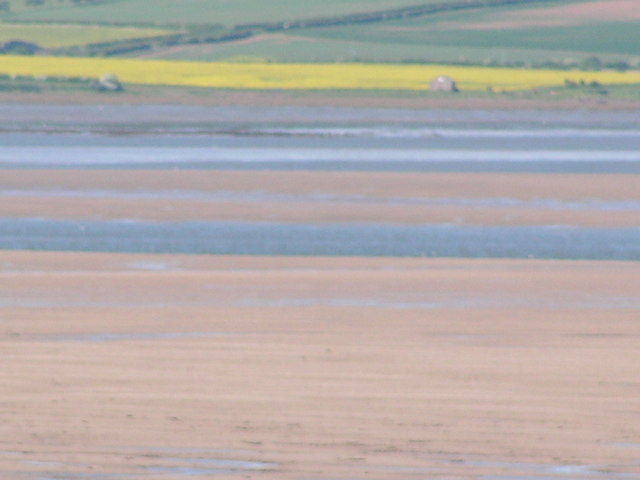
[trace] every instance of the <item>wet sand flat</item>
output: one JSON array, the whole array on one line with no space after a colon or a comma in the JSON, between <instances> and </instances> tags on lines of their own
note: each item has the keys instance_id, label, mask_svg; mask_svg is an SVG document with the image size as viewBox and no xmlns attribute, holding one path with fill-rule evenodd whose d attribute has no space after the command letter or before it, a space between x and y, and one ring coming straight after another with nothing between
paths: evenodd
<instances>
[{"instance_id":1,"label":"wet sand flat","mask_svg":"<svg viewBox=\"0 0 640 480\"><path fill-rule=\"evenodd\" d=\"M347 222L418 224L519 225L571 225L589 227L636 227L639 223L640 192L636 175L599 174L574 174L454 173L304 172L259 172L143 170L3 170L0 180L0 217L40 217L75 219L130 219L164 221L190 220L259 221L300 223Z\"/></svg>"},{"instance_id":2,"label":"wet sand flat","mask_svg":"<svg viewBox=\"0 0 640 480\"><path fill-rule=\"evenodd\" d=\"M639 397L638 364L640 270L637 262L510 260L142 255L0 251L0 353L2 357L0 464L3 479L107 478L147 479L222 478L288 479L561 478L632 478L640 474L637 458Z\"/></svg>"},{"instance_id":3,"label":"wet sand flat","mask_svg":"<svg viewBox=\"0 0 640 480\"><path fill-rule=\"evenodd\" d=\"M375 102L363 109L304 102L276 109L283 98L264 97L230 106L222 93L200 105L0 105L8 120L0 123L7 144L0 170L0 236L4 246L0 257L0 478L12 480L183 480L187 478L247 478L271 480L418 480L431 479L534 480L626 480L640 477L638 350L640 273L637 248L640 202L637 169L637 119L631 112L431 111Z\"/></svg>"}]
</instances>

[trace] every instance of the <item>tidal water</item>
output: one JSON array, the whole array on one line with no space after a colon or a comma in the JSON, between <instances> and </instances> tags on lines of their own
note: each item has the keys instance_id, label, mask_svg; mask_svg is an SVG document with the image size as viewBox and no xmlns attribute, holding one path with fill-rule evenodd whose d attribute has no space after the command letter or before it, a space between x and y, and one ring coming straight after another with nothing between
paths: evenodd
<instances>
[{"instance_id":1,"label":"tidal water","mask_svg":"<svg viewBox=\"0 0 640 480\"><path fill-rule=\"evenodd\" d=\"M406 126L282 127L254 127L228 131L214 128L208 133L173 133L109 134L89 132L79 133L0 133L0 168L75 168L251 170L381 171L472 172L594 173L640 173L640 130L602 129L513 129L445 128Z\"/></svg>"},{"instance_id":2,"label":"tidal water","mask_svg":"<svg viewBox=\"0 0 640 480\"><path fill-rule=\"evenodd\" d=\"M635 114L526 112L431 112L383 110L349 109L245 109L239 108L193 109L105 107L101 110L78 106L55 110L32 107L23 110L0 106L15 118L14 124L0 123L0 176L3 169L148 169L231 170L320 171L543 173L640 174L640 121ZM17 249L226 254L422 256L595 259L640 260L640 226L629 228L583 228L568 226L521 226L505 227L441 225L345 224L295 224L248 222L152 222L137 220L74 221L39 217L36 211L29 217L0 219L0 248ZM357 197L323 198L251 192L134 191L61 189L60 190L0 188L0 198L30 196L127 199L205 199L221 201L261 201L295 202L302 201L367 203L376 199ZM576 210L640 212L638 200L606 201L596 198L571 203L554 199L464 198L462 191L460 198L397 199L397 203L473 207L504 207ZM77 123L81 113L89 117L87 125Z\"/></svg>"},{"instance_id":3,"label":"tidal water","mask_svg":"<svg viewBox=\"0 0 640 480\"><path fill-rule=\"evenodd\" d=\"M296 224L253 222L156 222L119 220L83 221L48 219L0 219L0 249L158 253L268 255L401 256L432 257L586 259L640 260L640 228L582 228L567 226L475 227L446 225L332 224Z\"/></svg>"}]
</instances>

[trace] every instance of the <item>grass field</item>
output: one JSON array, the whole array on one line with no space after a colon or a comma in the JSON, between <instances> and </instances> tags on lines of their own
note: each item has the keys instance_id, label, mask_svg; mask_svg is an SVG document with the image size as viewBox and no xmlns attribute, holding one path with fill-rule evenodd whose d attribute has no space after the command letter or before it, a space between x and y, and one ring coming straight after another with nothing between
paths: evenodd
<instances>
[{"instance_id":1,"label":"grass field","mask_svg":"<svg viewBox=\"0 0 640 480\"><path fill-rule=\"evenodd\" d=\"M317 36L302 31L294 34L279 33L260 35L248 40L185 46L143 53L143 57L183 60L210 61L238 61L247 58L254 58L262 61L283 62L324 62L423 63L440 63L507 64L511 62L519 62L525 65L532 65L555 59L561 62L567 59L579 62L596 55L604 62L612 62L632 59L635 57L624 54L537 48L527 48L461 45L439 45L417 42L413 44L394 42L377 41L372 38L363 39L336 38Z\"/></svg>"},{"instance_id":2,"label":"grass field","mask_svg":"<svg viewBox=\"0 0 640 480\"><path fill-rule=\"evenodd\" d=\"M574 81L597 82L604 85L640 84L640 72L629 73L611 72L576 72L435 65L334 64L272 64L187 62L126 59L4 56L0 58L0 74L43 76L96 77L106 73L114 73L125 83L156 85L174 85L219 88L258 89L328 90L335 89L426 90L430 80L439 75L446 74L451 75L463 90L498 90L512 91L563 85L566 78Z\"/></svg>"},{"instance_id":3,"label":"grass field","mask_svg":"<svg viewBox=\"0 0 640 480\"><path fill-rule=\"evenodd\" d=\"M159 58L194 60L233 61L237 58L257 57L276 62L341 62L348 61L385 62L428 62L536 66L547 64L579 64L589 57L597 56L602 62L613 64L623 62L632 67L640 67L640 10L627 0L551 0L543 3L476 9L364 24L344 25L322 28L308 28L257 35L249 40L189 46L152 52L152 56Z\"/></svg>"},{"instance_id":4,"label":"grass field","mask_svg":"<svg viewBox=\"0 0 640 480\"><path fill-rule=\"evenodd\" d=\"M380 42L390 44L403 45L408 49L427 45L432 46L467 47L488 49L497 48L515 48L525 50L567 51L593 54L608 53L615 53L634 56L640 54L640 23L635 21L599 22L584 24L523 26L514 22L511 28L507 28L503 23L492 24L488 22L493 18L491 10L495 10L495 14L506 9L489 9L481 14L451 14L366 25L360 25L347 29L334 27L330 28L308 30L300 34L313 38L367 42ZM465 22L469 23L474 20L473 28L464 28ZM486 19L486 28L482 23Z\"/></svg>"},{"instance_id":5,"label":"grass field","mask_svg":"<svg viewBox=\"0 0 640 480\"><path fill-rule=\"evenodd\" d=\"M27 10L18 8L14 13L4 14L0 17L21 21L85 23L148 24L166 25L203 24L221 24L227 26L259 22L284 21L316 17L333 16L373 10L381 10L418 4L442 2L442 0L325 0L321 2L310 0L269 0L268 5L262 0L179 0L112 0L93 5L72 6L68 2L59 7L57 3Z\"/></svg>"},{"instance_id":6,"label":"grass field","mask_svg":"<svg viewBox=\"0 0 640 480\"><path fill-rule=\"evenodd\" d=\"M125 27L84 26L78 25L42 25L20 24L0 24L0 43L12 40L20 40L34 43L43 48L54 49L82 45L140 38L156 37L172 33L168 30Z\"/></svg>"},{"instance_id":7,"label":"grass field","mask_svg":"<svg viewBox=\"0 0 640 480\"><path fill-rule=\"evenodd\" d=\"M394 46L398 53L397 60L416 60L437 61L447 56L453 61L466 61L474 63L489 62L503 64L511 62L529 63L550 60L580 59L589 56L596 56L613 61L621 59L640 64L640 14L628 11L630 3L623 4L616 0L544 2L530 6L488 7L481 10L440 14L415 18L352 26L348 28L333 27L317 29L308 29L296 34L307 38L307 42L351 42L364 46L368 44ZM609 4L613 12L599 14L595 7L604 9Z\"/></svg>"},{"instance_id":8,"label":"grass field","mask_svg":"<svg viewBox=\"0 0 640 480\"><path fill-rule=\"evenodd\" d=\"M73 0L44 0L44 5L26 8L26 0L9 0L12 11L0 13L0 40L21 39L50 48L60 48L131 39L136 39L132 48L103 48L90 54L126 56L175 60L233 62L314 63L352 62L369 63L437 63L545 68L599 68L640 69L640 12L636 0L540 0L518 5L478 8L368 23L347 24L321 28L296 28L267 31L257 28L249 38L243 35L232 41L212 41L233 31L231 27L258 22L277 22L379 11L415 5L462 1L454 0L329 0L320 3L309 0L270 0L267 6L260 0L104 0L91 4L74 4ZM150 26L169 26L182 32L183 38L161 45L156 41L142 44L137 39L155 35L159 30ZM86 50L61 51L57 54L83 54ZM597 56L598 67L587 66ZM80 25L103 25L95 30ZM18 22L51 22L30 25Z\"/></svg>"}]
</instances>

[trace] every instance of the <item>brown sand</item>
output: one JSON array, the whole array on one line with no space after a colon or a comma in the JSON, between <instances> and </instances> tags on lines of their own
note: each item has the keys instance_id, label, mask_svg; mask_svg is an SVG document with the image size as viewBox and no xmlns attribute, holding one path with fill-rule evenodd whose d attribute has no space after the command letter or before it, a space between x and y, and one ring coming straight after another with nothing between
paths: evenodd
<instances>
[{"instance_id":1,"label":"brown sand","mask_svg":"<svg viewBox=\"0 0 640 480\"><path fill-rule=\"evenodd\" d=\"M288 222L378 222L411 224L430 223L450 223L483 225L564 224L594 227L613 227L636 226L640 223L638 211L619 209L601 210L593 202L640 201L640 190L636 175L544 174L343 173L327 172L247 172L27 170L4 170L0 179L0 193L7 192L0 203L0 216L18 217L31 216L61 218L131 218L153 220L234 220ZM103 195L104 191L132 194L172 192L214 194L219 197L201 198L131 198ZM64 190L90 193L79 197L60 197L54 192ZM493 200L494 204L477 204L473 200Z\"/></svg>"},{"instance_id":2,"label":"brown sand","mask_svg":"<svg viewBox=\"0 0 640 480\"><path fill-rule=\"evenodd\" d=\"M186 478L325 479L472 479L487 475L565 477L555 466L581 466L596 479L614 480L616 471L638 476L640 385L637 376L640 297L640 271L638 262L604 262L366 258L243 257L66 253L0 251L0 478L9 480L72 479L182 480ZM72 218L229 219L297 222L356 221L419 223L533 224L563 223L598 226L638 226L637 213L564 208L444 206L427 203L432 200L506 198L530 203L547 200L572 202L640 200L636 176L605 175L455 174L28 170L2 170L0 216ZM224 193L217 199L119 198L106 195L55 196L62 191ZM212 459L265 463L207 463Z\"/></svg>"},{"instance_id":3,"label":"brown sand","mask_svg":"<svg viewBox=\"0 0 640 480\"><path fill-rule=\"evenodd\" d=\"M470 479L492 474L531 476L550 468L543 478L554 478L553 465L583 465L607 472L626 472L639 478L638 456L640 397L638 366L640 268L636 262L605 262L351 258L283 258L16 252L0 252L0 419L0 475L2 479L95 478L89 475L127 474L126 478L178 480L209 457L270 463L201 478L308 479ZM591 478L614 479L614 473L593 474ZM120 334L104 341L98 334Z\"/></svg>"}]
</instances>

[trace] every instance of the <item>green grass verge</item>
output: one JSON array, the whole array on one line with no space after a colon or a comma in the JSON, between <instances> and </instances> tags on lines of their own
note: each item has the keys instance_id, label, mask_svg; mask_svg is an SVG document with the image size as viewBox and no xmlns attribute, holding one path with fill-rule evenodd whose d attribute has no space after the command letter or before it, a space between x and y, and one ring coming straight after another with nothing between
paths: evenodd
<instances>
[{"instance_id":1,"label":"green grass verge","mask_svg":"<svg viewBox=\"0 0 640 480\"><path fill-rule=\"evenodd\" d=\"M58 79L50 78L45 80L27 76L10 77L6 75L0 75L0 92L40 93L49 92L63 92L67 93L90 92L97 92L93 82L87 79L62 78Z\"/></svg>"}]
</instances>

